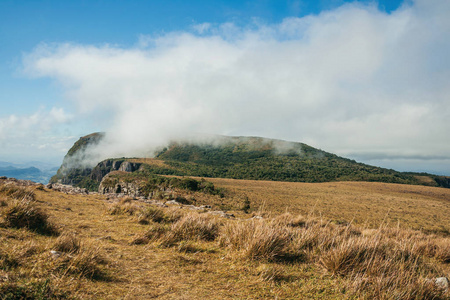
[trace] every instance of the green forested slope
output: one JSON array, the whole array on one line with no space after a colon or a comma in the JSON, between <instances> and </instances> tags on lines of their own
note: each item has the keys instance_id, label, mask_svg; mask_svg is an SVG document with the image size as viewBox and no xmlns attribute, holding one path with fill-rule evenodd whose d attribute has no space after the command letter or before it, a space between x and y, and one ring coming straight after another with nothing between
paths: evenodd
<instances>
[{"instance_id":1,"label":"green forested slope","mask_svg":"<svg viewBox=\"0 0 450 300\"><path fill-rule=\"evenodd\" d=\"M231 138L226 142L219 144L187 144L175 143L164 149L156 157L164 161L173 168L158 172L178 173L182 175L244 179L313 182L321 182L339 180L353 180L376 181L403 183L418 183L414 176L387 169L367 165L329 153L319 150L304 144L256 138Z\"/></svg>"}]
</instances>

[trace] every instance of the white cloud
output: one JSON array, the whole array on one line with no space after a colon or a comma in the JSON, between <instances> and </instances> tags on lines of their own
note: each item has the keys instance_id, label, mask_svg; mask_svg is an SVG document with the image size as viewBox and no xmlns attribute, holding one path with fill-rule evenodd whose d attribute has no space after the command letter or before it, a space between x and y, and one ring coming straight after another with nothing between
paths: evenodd
<instances>
[{"instance_id":1,"label":"white cloud","mask_svg":"<svg viewBox=\"0 0 450 300\"><path fill-rule=\"evenodd\" d=\"M329 151L341 154L378 153L394 156L422 155L448 157L450 145L447 140L450 129L450 56L450 3L445 0L418 0L389 14L377 10L375 6L350 4L313 16L286 19L279 24L261 25L250 28L240 28L231 23L217 25L201 24L195 28L196 33L174 32L158 37L141 37L137 47L129 48L66 44L38 48L24 60L27 72L36 76L51 77L65 85L69 97L83 113L91 113L93 117L108 120L105 124L111 143L108 155L127 153L144 148L149 148L193 132L241 135L257 135L305 142Z\"/></svg>"},{"instance_id":2,"label":"white cloud","mask_svg":"<svg viewBox=\"0 0 450 300\"><path fill-rule=\"evenodd\" d=\"M212 25L211 24L211 23L206 22L204 23L193 25L193 29L200 34L204 34L204 33L208 32Z\"/></svg>"},{"instance_id":3,"label":"white cloud","mask_svg":"<svg viewBox=\"0 0 450 300\"><path fill-rule=\"evenodd\" d=\"M36 112L30 115L11 115L0 119L0 156L1 160L22 161L37 159L42 159L46 161L54 160L54 156L61 157L73 141L73 137L68 137L61 133L61 127L69 123L72 119L72 115L68 114L61 108L53 107L50 111L40 109Z\"/></svg>"}]
</instances>

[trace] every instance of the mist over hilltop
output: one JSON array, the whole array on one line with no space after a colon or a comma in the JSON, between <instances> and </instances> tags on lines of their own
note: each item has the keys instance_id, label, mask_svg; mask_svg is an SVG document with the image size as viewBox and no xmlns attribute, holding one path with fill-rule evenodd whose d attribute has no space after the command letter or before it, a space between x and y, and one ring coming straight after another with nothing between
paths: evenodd
<instances>
[{"instance_id":1,"label":"mist over hilltop","mask_svg":"<svg viewBox=\"0 0 450 300\"><path fill-rule=\"evenodd\" d=\"M156 148L142 149L141 154L136 152L123 155L112 155L112 149L101 151L107 144L106 133L94 133L79 139L68 152L61 166L56 175L52 177L51 182L68 184L96 191L104 177L111 172L118 171L136 173L140 176L146 177L156 175L196 176L205 177L284 181L307 182L350 181L372 181L450 187L450 177L437 176L430 174L424 174L404 173L389 169L382 168L365 164L314 148L305 144L258 137L204 136L191 136Z\"/></svg>"}]
</instances>

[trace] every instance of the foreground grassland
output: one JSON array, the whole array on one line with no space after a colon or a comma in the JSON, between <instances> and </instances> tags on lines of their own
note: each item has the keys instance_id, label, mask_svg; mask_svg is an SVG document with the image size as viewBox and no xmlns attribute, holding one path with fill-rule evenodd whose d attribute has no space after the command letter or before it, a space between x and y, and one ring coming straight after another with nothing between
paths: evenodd
<instances>
[{"instance_id":1,"label":"foreground grassland","mask_svg":"<svg viewBox=\"0 0 450 300\"><path fill-rule=\"evenodd\" d=\"M218 218L206 210L193 211L185 207L161 207L125 198L110 201L104 195L70 195L39 187L20 187L10 184L0 184L0 299L26 298L31 299L150 299L154 298L165 299L449 299L450 293L435 285L435 277L450 277L450 240L445 231L449 225L449 193L444 189L397 185L354 183L308 184L221 180L213 180L216 186L229 189L229 195L223 198L211 196L213 206L228 205L235 208L239 199L250 199L250 213L234 211L235 219ZM406 216L392 227L385 220L395 221L400 215L403 208ZM418 225L436 233L410 230ZM194 192L185 198L198 197Z\"/></svg>"}]
</instances>

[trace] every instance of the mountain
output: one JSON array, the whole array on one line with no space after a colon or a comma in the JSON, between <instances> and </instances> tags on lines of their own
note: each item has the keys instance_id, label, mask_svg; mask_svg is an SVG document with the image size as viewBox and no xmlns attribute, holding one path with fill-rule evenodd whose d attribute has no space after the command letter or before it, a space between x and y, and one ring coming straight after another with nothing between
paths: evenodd
<instances>
[{"instance_id":1,"label":"mountain","mask_svg":"<svg viewBox=\"0 0 450 300\"><path fill-rule=\"evenodd\" d=\"M57 169L41 170L35 167L31 167L21 168L10 166L0 167L0 176L11 177L24 180L30 180L35 182L44 183L44 184L48 183L51 177L56 173Z\"/></svg>"},{"instance_id":2,"label":"mountain","mask_svg":"<svg viewBox=\"0 0 450 300\"><path fill-rule=\"evenodd\" d=\"M18 177L23 177L40 175L41 171L37 168L33 167L25 168L18 168L10 166L6 166L8 167L0 167L0 173L2 176L13 177L17 178Z\"/></svg>"},{"instance_id":3,"label":"mountain","mask_svg":"<svg viewBox=\"0 0 450 300\"><path fill-rule=\"evenodd\" d=\"M80 138L68 152L61 167L51 181L83 187L93 190L97 189L103 177L110 172L117 171L137 172L144 176L152 174L243 179L301 182L360 181L368 181L450 187L450 177L438 176L430 174L406 173L368 165L314 148L306 144L258 137L232 137L222 136L212 139L194 143L190 142L175 142L162 149L153 159L133 158L119 158L105 160L94 166L82 166L83 159L88 157L86 149L98 143L103 137L104 133L95 133Z\"/></svg>"}]
</instances>

